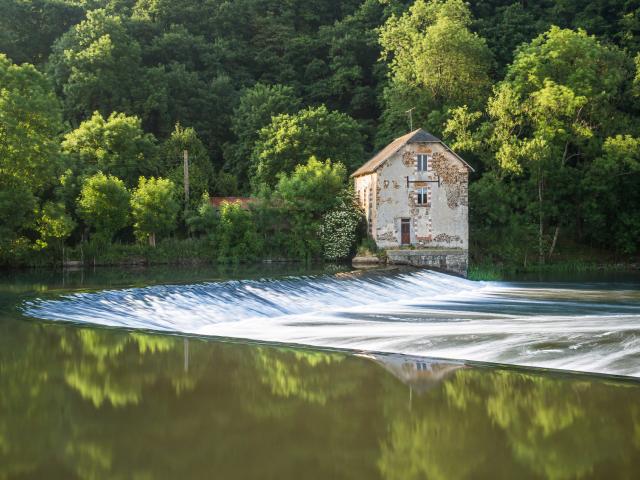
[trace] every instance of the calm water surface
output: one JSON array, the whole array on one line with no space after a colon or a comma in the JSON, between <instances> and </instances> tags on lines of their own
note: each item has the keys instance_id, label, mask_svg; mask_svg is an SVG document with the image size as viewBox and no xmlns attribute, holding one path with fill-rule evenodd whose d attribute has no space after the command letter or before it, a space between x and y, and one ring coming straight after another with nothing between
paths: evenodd
<instances>
[{"instance_id":1,"label":"calm water surface","mask_svg":"<svg viewBox=\"0 0 640 480\"><path fill-rule=\"evenodd\" d=\"M358 277L304 271L232 272L169 270L132 271L100 270L96 273L46 274L15 274L0 281L0 479L158 479L261 478L438 479L477 478L636 478L640 468L640 383L634 375L638 370L638 286L634 279L574 283L478 284L420 272ZM460 360L431 360L411 355L412 351L469 352L473 337L500 358L561 366L564 353L569 366L592 365L627 377L618 377L471 364ZM238 336L363 350L356 354L332 350L226 341L174 334L181 331L200 334L231 332L238 326ZM368 353L364 350L394 350L409 355ZM394 337L378 349L387 330ZM137 330L121 329L130 322ZM534 322L525 335L519 331ZM573 337L566 331L579 327Z\"/></svg>"}]
</instances>

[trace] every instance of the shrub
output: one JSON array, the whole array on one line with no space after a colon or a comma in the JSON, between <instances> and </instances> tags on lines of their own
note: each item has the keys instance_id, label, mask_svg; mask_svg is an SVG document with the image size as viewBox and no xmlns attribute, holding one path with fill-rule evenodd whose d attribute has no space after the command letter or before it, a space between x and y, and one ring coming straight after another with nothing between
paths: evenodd
<instances>
[{"instance_id":1,"label":"shrub","mask_svg":"<svg viewBox=\"0 0 640 480\"><path fill-rule=\"evenodd\" d=\"M261 242L254 222L250 211L244 210L239 202L228 203L223 201L220 208L220 214L219 225L217 233L218 241L218 256L220 261L231 261L238 262L242 260L247 260L255 258L261 252Z\"/></svg>"},{"instance_id":2,"label":"shrub","mask_svg":"<svg viewBox=\"0 0 640 480\"><path fill-rule=\"evenodd\" d=\"M348 258L353 252L354 247L357 241L357 236L358 228L362 220L362 213L356 205L348 204L328 212L323 216L321 224L319 228L319 235L322 246L323 257L328 260L340 260Z\"/></svg>"},{"instance_id":3,"label":"shrub","mask_svg":"<svg viewBox=\"0 0 640 480\"><path fill-rule=\"evenodd\" d=\"M138 187L134 192L131 198L132 213L135 221L134 226L136 237L140 239L148 239L150 246L155 247L156 237L169 233L175 229L178 211L180 207L175 194L175 185L169 179L140 177Z\"/></svg>"},{"instance_id":4,"label":"shrub","mask_svg":"<svg viewBox=\"0 0 640 480\"><path fill-rule=\"evenodd\" d=\"M88 226L95 230L95 238L100 243L110 243L114 234L129 224L129 205L130 195L122 180L116 177L99 172L84 181L77 203L78 207L78 214Z\"/></svg>"}]
</instances>

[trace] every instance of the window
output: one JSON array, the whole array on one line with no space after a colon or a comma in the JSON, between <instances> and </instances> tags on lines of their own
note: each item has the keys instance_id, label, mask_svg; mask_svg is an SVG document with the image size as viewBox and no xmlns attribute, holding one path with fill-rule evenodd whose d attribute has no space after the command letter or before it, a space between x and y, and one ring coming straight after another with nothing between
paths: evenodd
<instances>
[{"instance_id":1,"label":"window","mask_svg":"<svg viewBox=\"0 0 640 480\"><path fill-rule=\"evenodd\" d=\"M428 164L431 160L431 155L425 154L418 154L417 157L417 170L420 172L426 172L428 169Z\"/></svg>"},{"instance_id":2,"label":"window","mask_svg":"<svg viewBox=\"0 0 640 480\"><path fill-rule=\"evenodd\" d=\"M426 206L428 203L428 197L427 193L428 191L427 187L422 187L417 189L417 204L420 205Z\"/></svg>"}]
</instances>

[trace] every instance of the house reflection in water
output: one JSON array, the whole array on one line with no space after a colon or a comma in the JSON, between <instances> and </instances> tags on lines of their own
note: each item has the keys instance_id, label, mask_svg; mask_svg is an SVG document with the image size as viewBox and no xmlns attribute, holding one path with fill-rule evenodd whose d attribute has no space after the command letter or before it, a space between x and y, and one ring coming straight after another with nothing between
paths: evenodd
<instances>
[{"instance_id":1,"label":"house reflection in water","mask_svg":"<svg viewBox=\"0 0 640 480\"><path fill-rule=\"evenodd\" d=\"M452 360L447 361L431 359L423 357L416 357L398 354L371 354L367 353L358 355L358 356L369 359L380 365L409 387L411 392L415 391L416 393L421 394L437 386L446 378L461 368L467 368L464 362Z\"/></svg>"}]
</instances>

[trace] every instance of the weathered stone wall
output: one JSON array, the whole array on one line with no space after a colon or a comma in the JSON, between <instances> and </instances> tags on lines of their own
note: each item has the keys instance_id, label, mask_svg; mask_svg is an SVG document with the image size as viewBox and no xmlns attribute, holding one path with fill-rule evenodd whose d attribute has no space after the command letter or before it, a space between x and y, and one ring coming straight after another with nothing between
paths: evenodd
<instances>
[{"instance_id":1,"label":"weathered stone wall","mask_svg":"<svg viewBox=\"0 0 640 480\"><path fill-rule=\"evenodd\" d=\"M362 176L355 179L356 190L367 215L371 235L380 247L387 248L401 246L401 219L406 218L411 219L411 244L424 247L468 248L468 172L467 167L440 143L410 143L401 148L398 152L385 161L375 174ZM428 165L428 172L417 172L417 153L432 154L432 160ZM416 191L421 187L427 187L428 205L418 205ZM428 181L436 182L440 176L440 185ZM407 176L411 182L407 185Z\"/></svg>"},{"instance_id":2,"label":"weathered stone wall","mask_svg":"<svg viewBox=\"0 0 640 480\"><path fill-rule=\"evenodd\" d=\"M361 176L355 178L355 188L358 199L365 213L370 236L374 237L376 223L376 186L377 174L373 172L373 174Z\"/></svg>"},{"instance_id":3,"label":"weathered stone wall","mask_svg":"<svg viewBox=\"0 0 640 480\"><path fill-rule=\"evenodd\" d=\"M407 249L400 249L396 250L387 250L387 257L388 263L400 265L410 265L418 267L428 268L448 273L452 273L458 275L466 277L468 269L468 251L460 249L417 249L413 250Z\"/></svg>"}]
</instances>

